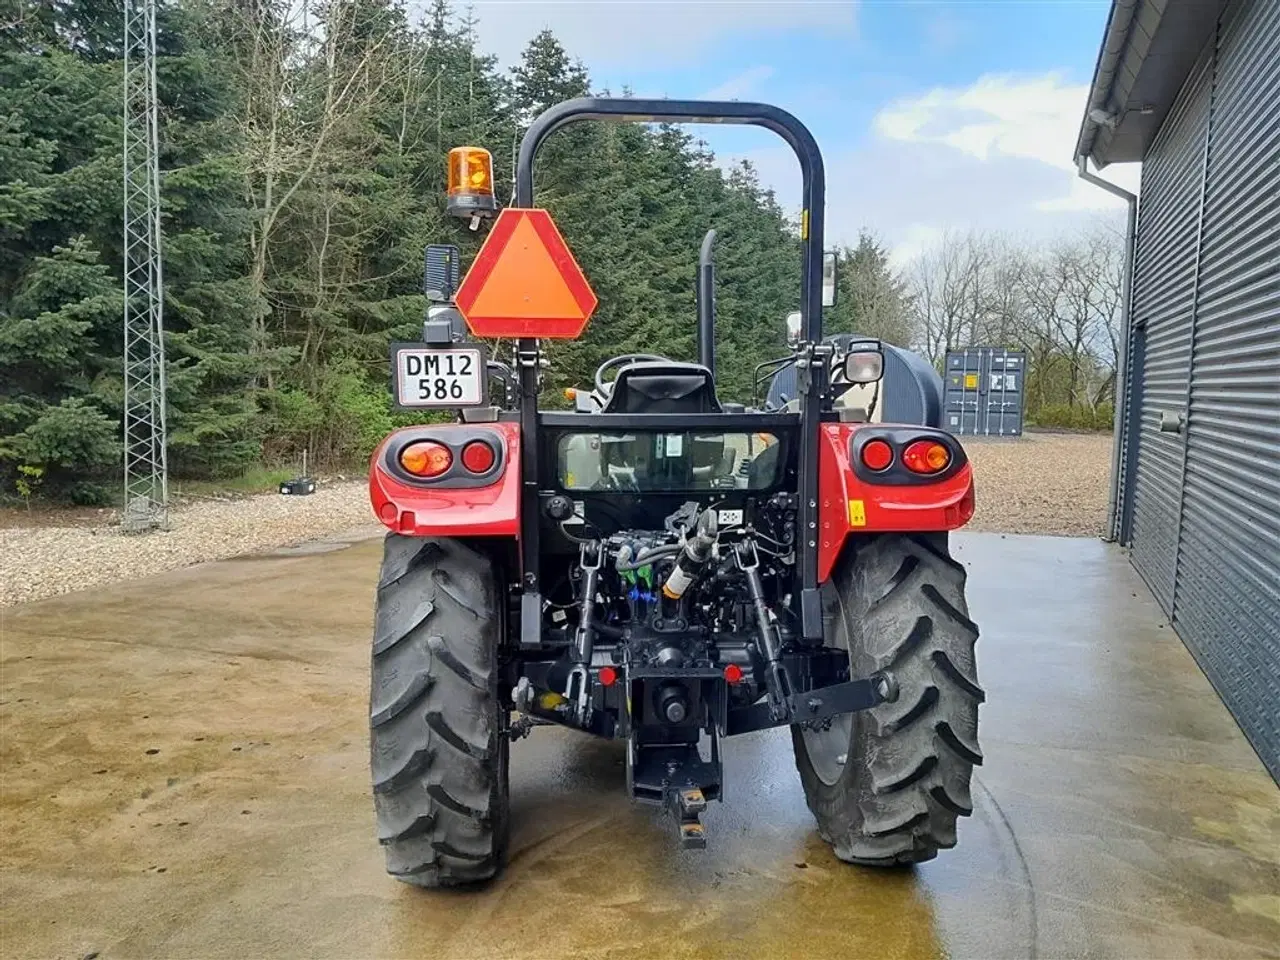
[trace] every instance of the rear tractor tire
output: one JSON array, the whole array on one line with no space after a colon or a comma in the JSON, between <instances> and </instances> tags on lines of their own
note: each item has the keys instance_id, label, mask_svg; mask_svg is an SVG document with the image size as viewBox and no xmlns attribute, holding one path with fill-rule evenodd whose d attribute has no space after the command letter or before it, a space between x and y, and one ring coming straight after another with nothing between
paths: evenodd
<instances>
[{"instance_id":1,"label":"rear tractor tire","mask_svg":"<svg viewBox=\"0 0 1280 960\"><path fill-rule=\"evenodd\" d=\"M372 780L379 842L384 846L388 873L408 883L429 888L480 882L494 877L503 867L508 837L508 709L499 701L497 657L502 634L501 597L490 559L458 540L413 538L390 534L386 538L376 600L370 707Z\"/></svg>"},{"instance_id":2,"label":"rear tractor tire","mask_svg":"<svg viewBox=\"0 0 1280 960\"><path fill-rule=\"evenodd\" d=\"M888 670L897 681L898 697L871 709L836 719L826 731L791 728L796 760L808 804L817 821L819 832L841 860L868 866L893 866L931 860L939 849L955 846L957 818L971 814L970 783L973 767L983 761L977 742L978 707L985 697L977 682L974 645L979 631L967 614L964 567L949 556L946 534L892 534L866 539L843 557L824 593L828 643L848 651L853 677Z\"/></svg>"}]
</instances>

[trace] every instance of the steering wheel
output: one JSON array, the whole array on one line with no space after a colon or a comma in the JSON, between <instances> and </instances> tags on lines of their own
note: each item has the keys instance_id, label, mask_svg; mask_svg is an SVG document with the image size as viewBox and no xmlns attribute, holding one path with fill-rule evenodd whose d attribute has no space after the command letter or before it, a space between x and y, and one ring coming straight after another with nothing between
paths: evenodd
<instances>
[{"instance_id":1,"label":"steering wheel","mask_svg":"<svg viewBox=\"0 0 1280 960\"><path fill-rule=\"evenodd\" d=\"M644 362L648 361L669 362L669 358L652 354L635 353L637 354L625 354L611 358L600 365L595 374L595 389L602 395L607 392L607 383L604 378L606 371L634 362Z\"/></svg>"}]
</instances>

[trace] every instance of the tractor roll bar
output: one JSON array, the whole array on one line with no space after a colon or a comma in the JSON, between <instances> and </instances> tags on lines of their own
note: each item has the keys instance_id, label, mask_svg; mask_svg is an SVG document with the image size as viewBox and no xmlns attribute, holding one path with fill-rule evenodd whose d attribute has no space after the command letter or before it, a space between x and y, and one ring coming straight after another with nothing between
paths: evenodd
<instances>
[{"instance_id":1,"label":"tractor roll bar","mask_svg":"<svg viewBox=\"0 0 1280 960\"><path fill-rule=\"evenodd\" d=\"M797 347L797 374L801 404L799 450L799 492L800 547L798 554L800 617L804 639L824 638L817 575L818 431L827 370L818 349L822 334L822 295L825 177L820 149L810 131L793 114L776 107L754 102L591 98L577 98L549 107L531 123L521 142L516 165L515 207L530 208L534 205L533 166L539 149L548 136L567 124L586 120L757 125L778 134L794 150L802 172L802 218L801 342ZM523 591L521 600L522 644L539 643L541 607L538 549L537 409L539 353L537 340L521 339L516 348L520 380L522 448L522 517L521 556Z\"/></svg>"},{"instance_id":2,"label":"tractor roll bar","mask_svg":"<svg viewBox=\"0 0 1280 960\"><path fill-rule=\"evenodd\" d=\"M799 162L803 180L801 232L803 247L801 302L802 338L816 343L822 336L821 297L824 221L825 175L820 149L807 127L789 112L767 104L730 101L656 100L624 98L586 98L573 99L550 107L534 120L522 139L517 160L515 206L525 208L534 206L533 165L542 144L550 134L570 123L587 120L732 124L760 126L777 134L791 146Z\"/></svg>"}]
</instances>

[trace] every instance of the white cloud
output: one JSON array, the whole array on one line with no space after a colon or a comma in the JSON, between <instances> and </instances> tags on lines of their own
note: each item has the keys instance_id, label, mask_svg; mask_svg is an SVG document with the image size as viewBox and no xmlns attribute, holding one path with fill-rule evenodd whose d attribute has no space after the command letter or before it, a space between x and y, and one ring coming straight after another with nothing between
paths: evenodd
<instances>
[{"instance_id":1,"label":"white cloud","mask_svg":"<svg viewBox=\"0 0 1280 960\"><path fill-rule=\"evenodd\" d=\"M856 1L828 2L823 0L583 0L471 0L478 20L478 43L485 52L496 55L505 66L517 62L524 46L541 29L550 28L571 55L585 61L598 83L619 86L628 78L610 73L613 68L685 65L690 57L715 42L744 33L793 31L856 31ZM410 10L421 11L426 5L425 0L412 0Z\"/></svg>"},{"instance_id":2,"label":"white cloud","mask_svg":"<svg viewBox=\"0 0 1280 960\"><path fill-rule=\"evenodd\" d=\"M775 72L774 66L760 65L748 69L732 77L715 87L700 94L697 99L710 100L728 100L741 99L756 90L760 84L772 77Z\"/></svg>"},{"instance_id":3,"label":"white cloud","mask_svg":"<svg viewBox=\"0 0 1280 960\"><path fill-rule=\"evenodd\" d=\"M902 270L913 260L940 241L946 233L943 227L925 224L914 224L905 229L890 250L890 264L896 270Z\"/></svg>"},{"instance_id":4,"label":"white cloud","mask_svg":"<svg viewBox=\"0 0 1280 960\"><path fill-rule=\"evenodd\" d=\"M920 143L945 145L983 160L996 156L1024 157L1067 170L1072 169L1072 147L1089 87L1064 83L1060 74L1052 73L1037 77L986 75L967 88L937 88L919 96L900 100L883 109L874 120L875 132L889 139Z\"/></svg>"},{"instance_id":5,"label":"white cloud","mask_svg":"<svg viewBox=\"0 0 1280 960\"><path fill-rule=\"evenodd\" d=\"M1087 226L1101 216L1114 220L1123 213L1103 205L1114 197L1076 178L1073 171L1033 159L990 152L985 159L949 145L875 138L853 149L825 149L827 193L826 242L854 244L861 229L868 229L885 243L895 266L902 267L946 231L1001 231L1033 243ZM774 186L785 209L794 213L800 202L799 168L789 148L770 146L720 159L726 165L739 157L751 160L764 184ZM1114 168L1107 168L1107 178L1115 180Z\"/></svg>"},{"instance_id":6,"label":"white cloud","mask_svg":"<svg viewBox=\"0 0 1280 960\"><path fill-rule=\"evenodd\" d=\"M1067 84L1059 72L1036 76L986 75L964 88L935 88L922 95L896 101L880 111L873 122L875 132L884 139L950 151L991 164L1006 159L1031 161L1062 173L1053 180L1054 189L1046 195L1031 199L1032 208L1043 213L1122 209L1122 200L1077 178L1072 154L1088 89L1086 84ZM1137 169L1123 166L1109 169L1107 178L1132 191L1137 189ZM963 158L953 158L958 167Z\"/></svg>"}]
</instances>

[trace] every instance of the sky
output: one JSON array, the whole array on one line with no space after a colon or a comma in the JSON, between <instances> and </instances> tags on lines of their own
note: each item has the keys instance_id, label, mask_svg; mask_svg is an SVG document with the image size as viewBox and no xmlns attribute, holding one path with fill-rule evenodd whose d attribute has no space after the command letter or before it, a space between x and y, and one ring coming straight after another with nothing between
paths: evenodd
<instances>
[{"instance_id":1,"label":"sky","mask_svg":"<svg viewBox=\"0 0 1280 960\"><path fill-rule=\"evenodd\" d=\"M556 0L474 0L479 46L508 66L518 61L522 47L545 26L588 68L595 89L631 90L634 96L758 100L786 108L808 125L821 145L827 171L827 243L852 243L863 228L874 232L901 266L948 231L991 228L1033 241L1123 215L1123 202L1077 178L1072 154L1111 0ZM748 127L695 127L724 163L748 157L790 212L799 208L800 176L791 150L768 132ZM1135 165L1110 166L1103 175L1136 191Z\"/></svg>"}]
</instances>

